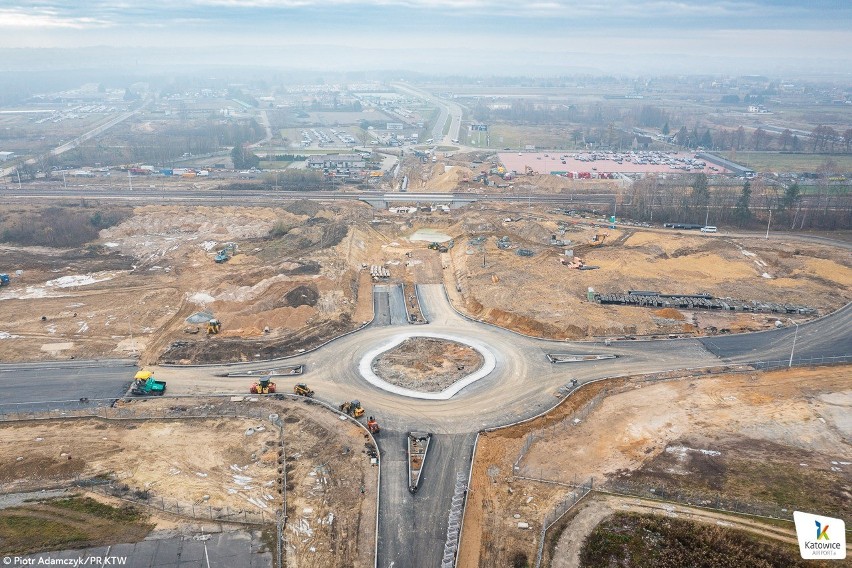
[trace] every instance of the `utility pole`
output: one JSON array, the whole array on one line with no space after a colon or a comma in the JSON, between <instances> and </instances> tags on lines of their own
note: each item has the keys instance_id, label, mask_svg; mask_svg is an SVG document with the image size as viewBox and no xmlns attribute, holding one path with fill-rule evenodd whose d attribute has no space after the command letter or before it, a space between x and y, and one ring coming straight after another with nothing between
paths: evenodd
<instances>
[{"instance_id":1,"label":"utility pole","mask_svg":"<svg viewBox=\"0 0 852 568\"><path fill-rule=\"evenodd\" d=\"M790 359L789 358L788 368L791 368L792 366L793 359L797 336L799 325L793 320L788 318L788 320L796 326L794 334L794 338L791 350Z\"/></svg>"},{"instance_id":2,"label":"utility pole","mask_svg":"<svg viewBox=\"0 0 852 568\"><path fill-rule=\"evenodd\" d=\"M22 189L21 179L19 170L16 167L16 170L15 170L17 174L19 187L19 191L23 190Z\"/></svg>"},{"instance_id":3,"label":"utility pole","mask_svg":"<svg viewBox=\"0 0 852 568\"><path fill-rule=\"evenodd\" d=\"M765 240L768 240L769 231L770 229L772 212L770 208L769 211L769 217L768 221L766 234L765 236Z\"/></svg>"},{"instance_id":4,"label":"utility pole","mask_svg":"<svg viewBox=\"0 0 852 568\"><path fill-rule=\"evenodd\" d=\"M707 209L704 226L706 227L708 226L709 216L709 204L707 205Z\"/></svg>"},{"instance_id":5,"label":"utility pole","mask_svg":"<svg viewBox=\"0 0 852 568\"><path fill-rule=\"evenodd\" d=\"M129 187L129 191L131 191L133 190L132 185L132 175L130 170L128 168L128 175Z\"/></svg>"}]
</instances>

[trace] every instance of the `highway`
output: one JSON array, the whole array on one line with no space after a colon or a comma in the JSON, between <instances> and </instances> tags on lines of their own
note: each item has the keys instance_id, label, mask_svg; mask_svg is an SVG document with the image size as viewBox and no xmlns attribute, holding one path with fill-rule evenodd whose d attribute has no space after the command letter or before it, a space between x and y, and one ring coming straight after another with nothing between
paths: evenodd
<instances>
[{"instance_id":1,"label":"highway","mask_svg":"<svg viewBox=\"0 0 852 568\"><path fill-rule=\"evenodd\" d=\"M463 318L452 309L442 285L422 285L417 288L430 324L416 328L406 323L399 286L376 286L374 293L375 321L362 330L340 338L319 349L287 360L306 365L305 381L316 391L316 398L337 406L342 400L360 399L370 415L378 417L383 429L377 441L382 454L378 558L380 567L440 566L447 534L448 514L458 474L467 476L476 432L531 417L549 409L557 402L554 392L574 378L582 382L611 376L783 359L789 356L794 328L725 337L656 341L624 341L611 344L538 340ZM495 370L448 400L438 401L407 398L370 385L358 372L358 363L372 347L412 328L471 338L485 344L497 359ZM41 363L0 367L0 393L4 402L31 400L40 408L57 407L49 401L65 398L73 402L81 397L116 396L128 385L133 369L114 362L89 363L71 362L59 364ZM234 366L162 367L155 370L158 379L167 381L170 395L242 394L247 380L214 376L227 370L268 368L270 364L257 362ZM848 306L833 315L799 326L795 357L849 355L852 344L852 309ZM412 429L434 433L419 492L413 495L408 491L405 434ZM547 362L547 352L617 355L616 359L556 365ZM279 380L284 391L292 386ZM8 406L0 406L0 411L9 412Z\"/></svg>"},{"instance_id":2,"label":"highway","mask_svg":"<svg viewBox=\"0 0 852 568\"><path fill-rule=\"evenodd\" d=\"M297 200L330 201L392 201L400 203L430 203L454 201L461 204L476 202L554 204L572 208L591 205L612 206L613 195L608 193L594 194L523 194L479 192L451 193L411 193L303 191L169 189L142 187L134 187L133 191L125 187L115 187L96 189L64 189L61 184L57 187L40 189L12 186L0 190L0 198L7 200L36 201L77 200L86 199L135 204L177 204L215 206L280 206L282 202Z\"/></svg>"},{"instance_id":3,"label":"highway","mask_svg":"<svg viewBox=\"0 0 852 568\"><path fill-rule=\"evenodd\" d=\"M394 83L393 87L410 95L418 97L426 100L437 107L440 113L433 127L432 136L435 145L445 145L454 144L453 140L458 140L460 132L461 122L463 111L462 107L456 103L436 97L425 91L406 84ZM442 132L449 116L451 119L450 127L446 136Z\"/></svg>"}]
</instances>

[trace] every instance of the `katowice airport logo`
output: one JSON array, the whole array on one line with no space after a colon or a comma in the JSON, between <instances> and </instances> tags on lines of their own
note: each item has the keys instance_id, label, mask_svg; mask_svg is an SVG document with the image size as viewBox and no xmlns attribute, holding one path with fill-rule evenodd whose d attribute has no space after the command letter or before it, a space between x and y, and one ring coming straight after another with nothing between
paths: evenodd
<instances>
[{"instance_id":1,"label":"katowice airport logo","mask_svg":"<svg viewBox=\"0 0 852 568\"><path fill-rule=\"evenodd\" d=\"M846 539L845 524L844 520L797 511L794 511L794 521L802 559L846 559Z\"/></svg>"}]
</instances>

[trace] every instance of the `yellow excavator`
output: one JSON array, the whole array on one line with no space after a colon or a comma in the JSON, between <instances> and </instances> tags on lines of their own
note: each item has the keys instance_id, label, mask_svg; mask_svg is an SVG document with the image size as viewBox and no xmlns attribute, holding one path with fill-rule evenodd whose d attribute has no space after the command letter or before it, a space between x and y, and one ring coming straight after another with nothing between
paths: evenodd
<instances>
[{"instance_id":1,"label":"yellow excavator","mask_svg":"<svg viewBox=\"0 0 852 568\"><path fill-rule=\"evenodd\" d=\"M219 333L221 328L221 322L217 319L210 319L207 324L207 335L215 335Z\"/></svg>"},{"instance_id":2,"label":"yellow excavator","mask_svg":"<svg viewBox=\"0 0 852 568\"><path fill-rule=\"evenodd\" d=\"M590 246L602 246L607 236L607 233L599 233L594 235L589 243Z\"/></svg>"}]
</instances>

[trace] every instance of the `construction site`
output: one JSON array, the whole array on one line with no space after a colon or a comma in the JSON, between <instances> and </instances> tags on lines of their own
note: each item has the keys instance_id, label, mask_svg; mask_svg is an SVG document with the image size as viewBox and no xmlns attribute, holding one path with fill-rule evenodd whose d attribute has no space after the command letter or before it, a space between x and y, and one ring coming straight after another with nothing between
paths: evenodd
<instances>
[{"instance_id":1,"label":"construction site","mask_svg":"<svg viewBox=\"0 0 852 568\"><path fill-rule=\"evenodd\" d=\"M144 541L199 529L251 535L253 551L282 555L287 566L365 566L423 553L445 566L589 566L585 536L619 529L612 512L635 512L629 523L650 523L677 510L680 519L740 530L790 551L791 527L733 519L725 511L784 519L788 510L810 507L838 517L850 504L849 370L847 365L759 372L760 351L737 364L712 342L742 332L763 331L765 355L793 360L788 338L813 361L811 344L844 329L813 331L852 300L852 275L847 248L820 238L768 239L756 234L709 233L650 226L551 205L476 203L448 210L419 204L395 211L357 202L296 200L273 206L136 205L117 212L94 202L84 212L116 216L90 240L68 247L5 243L0 250L0 265L9 278L0 289L0 350L12 381L32 367L80 364L42 402L15 389L4 390L0 480L4 494L59 488L121 506L130 502L154 528L132 533ZM100 386L101 360L123 360L113 394ZM422 526L431 532L412 549L406 532ZM832 489L815 498L804 491L814 483ZM848 355L836 344L823 363ZM38 207L29 205L1 220L16 214L38 215ZM97 401L85 388L102 388Z\"/></svg>"},{"instance_id":2,"label":"construction site","mask_svg":"<svg viewBox=\"0 0 852 568\"><path fill-rule=\"evenodd\" d=\"M595 218L556 211L469 207L462 212L400 215L353 204L320 205L298 201L282 208L135 207L127 219L101 232L98 240L78 249L3 245L0 261L12 278L0 291L0 343L4 361L132 356L142 363L205 363L263 360L297 353L370 322L373 312L371 288L376 282L404 284L410 317L420 317L412 285L442 282L456 308L478 319L531 335L556 339L721 334L767 329L824 315L849 302L852 276L847 253L820 241L789 242L617 225L615 229ZM431 249L430 241L408 239L426 228L452 239L446 253Z\"/></svg>"},{"instance_id":3,"label":"construction site","mask_svg":"<svg viewBox=\"0 0 852 568\"><path fill-rule=\"evenodd\" d=\"M780 525L753 515L784 517L783 510L818 510L841 517L848 508L852 486L852 453L849 449L852 376L847 367L766 372L749 372L716 376L634 377L601 381L584 386L552 411L535 420L482 434L477 443L458 565L462 567L513 565L516 557L533 566L538 551L544 555L542 566L576 567L589 565L580 561L584 541L597 524L618 512L629 511L684 520L708 527L722 527L729 532L744 531L777 544L791 562L798 557L792 523ZM551 527L542 544L542 527L556 508L581 492L584 499ZM808 489L815 480L832 490L816 495Z\"/></svg>"},{"instance_id":4,"label":"construction site","mask_svg":"<svg viewBox=\"0 0 852 568\"><path fill-rule=\"evenodd\" d=\"M128 400L109 410L104 418L64 419L0 423L0 485L5 493L32 493L72 484L72 494L86 495L106 503L129 504L149 516L151 527L142 536L158 539L195 532L202 526L209 532L273 528L286 494L286 510L290 517L288 545L285 552L287 566L342 566L367 565L372 556L375 538L375 489L378 472L365 447L364 430L319 407L309 408L298 402L241 397L200 399L194 398ZM275 537L265 539L265 552L275 553ZM268 420L269 412L280 418L280 427ZM0 528L0 535L8 537L11 526ZM12 513L0 508L0 519Z\"/></svg>"}]
</instances>

